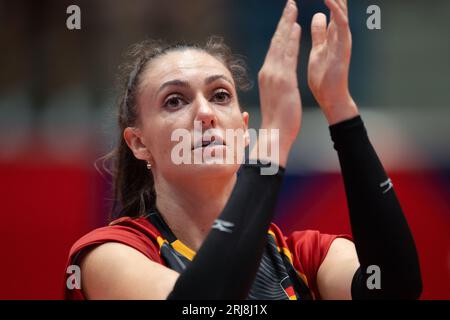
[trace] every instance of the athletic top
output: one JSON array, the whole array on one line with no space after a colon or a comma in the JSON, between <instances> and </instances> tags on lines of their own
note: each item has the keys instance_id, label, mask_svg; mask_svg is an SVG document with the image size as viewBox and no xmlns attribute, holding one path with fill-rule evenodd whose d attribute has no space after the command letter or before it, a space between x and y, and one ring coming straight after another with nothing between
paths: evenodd
<instances>
[{"instance_id":1,"label":"athletic top","mask_svg":"<svg viewBox=\"0 0 450 320\"><path fill-rule=\"evenodd\" d=\"M328 251L332 241L339 237L351 239L350 235L336 235L324 234L314 230L296 231L286 238L276 224L272 223L267 233L267 243L254 282L247 298L249 300L275 300L320 299L316 281L317 272ZM189 264L195 256L195 252L176 238L158 211L151 211L148 215L137 218L123 217L111 222L108 226L95 229L75 242L70 251L65 271L69 265L78 265L81 255L98 245L109 242L118 242L130 246L145 255L148 259L181 273ZM85 299L82 289L69 289L65 287L65 298L71 300L81 300ZM67 272L66 279L71 275Z\"/></svg>"}]
</instances>

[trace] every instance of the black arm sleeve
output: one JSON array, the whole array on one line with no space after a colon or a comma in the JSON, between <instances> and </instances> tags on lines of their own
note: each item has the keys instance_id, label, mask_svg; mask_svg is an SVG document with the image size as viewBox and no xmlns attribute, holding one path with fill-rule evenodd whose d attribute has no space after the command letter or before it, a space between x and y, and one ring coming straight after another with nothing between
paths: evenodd
<instances>
[{"instance_id":1,"label":"black arm sleeve","mask_svg":"<svg viewBox=\"0 0 450 320\"><path fill-rule=\"evenodd\" d=\"M386 174L380 161L370 142L362 119L359 116L330 126L330 131L333 142L338 155L345 187L352 231L355 245L360 263L360 267L355 274L352 283L352 299L418 299L422 291L422 285L418 258L413 238L390 180ZM372 274L367 268L372 265L379 266L381 289L369 288L367 281Z\"/></svg>"},{"instance_id":2,"label":"black arm sleeve","mask_svg":"<svg viewBox=\"0 0 450 320\"><path fill-rule=\"evenodd\" d=\"M273 217L278 193L280 189L285 170L281 168L276 175L261 175L260 169L262 165L243 164L231 195L223 211L215 223L192 262L179 277L167 299L245 299L248 295L259 265L267 238L267 232Z\"/></svg>"}]
</instances>

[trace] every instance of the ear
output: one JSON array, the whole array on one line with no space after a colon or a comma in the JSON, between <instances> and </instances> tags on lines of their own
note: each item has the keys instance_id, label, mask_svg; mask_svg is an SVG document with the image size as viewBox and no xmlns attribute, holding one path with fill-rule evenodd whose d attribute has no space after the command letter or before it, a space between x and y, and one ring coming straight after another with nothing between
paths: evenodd
<instances>
[{"instance_id":1,"label":"ear","mask_svg":"<svg viewBox=\"0 0 450 320\"><path fill-rule=\"evenodd\" d=\"M242 116L245 133L244 137L245 141L245 147L247 147L249 145L250 141L248 129L248 126L249 116L248 112L242 112Z\"/></svg>"},{"instance_id":2,"label":"ear","mask_svg":"<svg viewBox=\"0 0 450 320\"><path fill-rule=\"evenodd\" d=\"M140 129L132 127L127 127L123 132L123 137L128 146L131 150L136 158L140 160L144 160L150 162L151 162L151 155L145 144L143 143L142 139L142 135Z\"/></svg>"}]
</instances>

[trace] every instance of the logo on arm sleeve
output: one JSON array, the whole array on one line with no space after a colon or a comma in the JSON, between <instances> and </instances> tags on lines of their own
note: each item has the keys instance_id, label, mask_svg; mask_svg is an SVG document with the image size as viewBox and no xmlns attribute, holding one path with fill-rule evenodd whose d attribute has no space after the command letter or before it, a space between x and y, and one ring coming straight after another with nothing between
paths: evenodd
<instances>
[{"instance_id":1,"label":"logo on arm sleeve","mask_svg":"<svg viewBox=\"0 0 450 320\"><path fill-rule=\"evenodd\" d=\"M212 227L214 229L225 232L232 233L232 228L234 227L234 223L226 221L220 219L216 219Z\"/></svg>"},{"instance_id":2,"label":"logo on arm sleeve","mask_svg":"<svg viewBox=\"0 0 450 320\"><path fill-rule=\"evenodd\" d=\"M380 188L386 188L383 190L383 194L387 193L393 186L393 184L390 178L387 179L387 180L379 184Z\"/></svg>"}]
</instances>

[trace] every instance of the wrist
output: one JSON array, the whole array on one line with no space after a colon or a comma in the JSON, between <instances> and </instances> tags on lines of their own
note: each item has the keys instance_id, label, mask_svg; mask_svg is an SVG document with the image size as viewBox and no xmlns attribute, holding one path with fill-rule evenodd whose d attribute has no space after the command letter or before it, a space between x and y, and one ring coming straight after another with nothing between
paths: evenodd
<instances>
[{"instance_id":1,"label":"wrist","mask_svg":"<svg viewBox=\"0 0 450 320\"><path fill-rule=\"evenodd\" d=\"M259 160L263 162L270 162L276 164L278 164L283 167L286 167L287 162L290 150L292 146L293 142L288 141L280 138L279 131L276 131L264 128L260 128L265 130L261 130L257 140L250 151L249 157L250 159Z\"/></svg>"},{"instance_id":2,"label":"wrist","mask_svg":"<svg viewBox=\"0 0 450 320\"><path fill-rule=\"evenodd\" d=\"M326 104L322 105L321 106L327 120L330 126L335 124L355 117L359 115L359 112L356 104L350 95L349 97L341 100L336 100Z\"/></svg>"}]
</instances>

